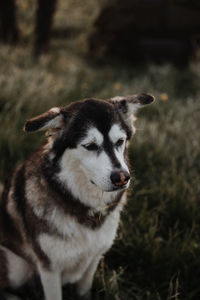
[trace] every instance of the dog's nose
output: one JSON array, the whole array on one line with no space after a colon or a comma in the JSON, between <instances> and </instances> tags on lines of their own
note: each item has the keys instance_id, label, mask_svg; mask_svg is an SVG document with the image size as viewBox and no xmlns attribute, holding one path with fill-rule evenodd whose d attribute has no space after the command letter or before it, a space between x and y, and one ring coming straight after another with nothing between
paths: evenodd
<instances>
[{"instance_id":1,"label":"dog's nose","mask_svg":"<svg viewBox=\"0 0 200 300\"><path fill-rule=\"evenodd\" d=\"M124 171L116 171L111 174L110 178L112 182L115 186L122 186L127 184L130 178L130 176L128 172Z\"/></svg>"}]
</instances>

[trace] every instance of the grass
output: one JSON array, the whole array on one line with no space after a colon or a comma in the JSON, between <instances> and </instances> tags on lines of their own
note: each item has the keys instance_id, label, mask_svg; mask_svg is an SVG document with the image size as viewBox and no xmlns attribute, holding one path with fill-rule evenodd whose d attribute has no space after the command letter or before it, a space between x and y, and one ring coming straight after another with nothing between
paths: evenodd
<instances>
[{"instance_id":1,"label":"grass","mask_svg":"<svg viewBox=\"0 0 200 300\"><path fill-rule=\"evenodd\" d=\"M22 38L22 43L14 48L6 45L0 48L0 165L0 181L4 181L19 162L27 157L44 137L37 134L25 134L22 130L25 120L47 110L53 106L64 105L72 101L91 96L106 98L118 95L125 95L143 92L149 92L155 95L157 99L156 103L140 112L136 124L137 132L130 146L130 159L133 177L128 204L124 210L117 238L112 248L101 261L94 282L95 299L134 300L196 300L200 298L200 209L200 153L199 149L200 133L200 88L199 84L200 74L198 61L190 65L187 69L179 70L171 65L156 66L152 64L134 67L119 61L109 61L102 64L87 56L86 37L92 29L91 25L103 2L87 0L83 6L81 1L60 0L56 15L50 55L37 61L32 58L33 27L35 6L35 0L18 0L18 13ZM33 299L28 293L27 299ZM65 36L57 33L64 32Z\"/></svg>"}]
</instances>

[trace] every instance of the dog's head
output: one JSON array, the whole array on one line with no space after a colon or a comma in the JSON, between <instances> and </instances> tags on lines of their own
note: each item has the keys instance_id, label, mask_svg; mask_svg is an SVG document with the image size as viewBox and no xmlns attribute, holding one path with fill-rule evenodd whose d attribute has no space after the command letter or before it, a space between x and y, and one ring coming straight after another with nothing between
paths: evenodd
<instances>
[{"instance_id":1,"label":"dog's head","mask_svg":"<svg viewBox=\"0 0 200 300\"><path fill-rule=\"evenodd\" d=\"M130 176L126 160L126 150L128 142L135 131L133 124L134 118L134 114L138 108L151 103L155 99L151 96L146 94L134 95L136 96L116 97L108 100L88 99L75 102L63 108L53 108L41 115L26 122L25 127L25 131L31 131L46 130L49 137L49 141L46 146L45 150L48 155L50 160L59 166L60 173L63 181L70 177L71 172L78 172L82 174L87 181L104 191L113 191L128 188Z\"/></svg>"}]
</instances>

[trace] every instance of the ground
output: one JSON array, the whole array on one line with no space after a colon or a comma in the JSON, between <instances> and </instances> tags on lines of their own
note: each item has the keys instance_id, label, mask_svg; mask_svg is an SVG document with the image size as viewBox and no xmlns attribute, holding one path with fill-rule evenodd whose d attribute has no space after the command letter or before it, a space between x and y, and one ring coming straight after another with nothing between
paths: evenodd
<instances>
[{"instance_id":1,"label":"ground","mask_svg":"<svg viewBox=\"0 0 200 300\"><path fill-rule=\"evenodd\" d=\"M43 134L27 134L22 131L25 120L54 106L65 105L69 102L87 97L109 98L114 96L148 92L156 96L156 103L138 113L137 132L130 146L130 160L132 172L132 185L130 189L128 204L124 210L116 241L109 253L102 259L95 277L94 286L95 299L134 300L196 300L200 298L200 184L200 153L199 149L200 133L200 88L199 84L200 76L200 61L193 62L186 68L180 70L169 64L157 66L151 63L137 67L120 60L97 62L87 54L87 36L92 29L92 23L104 1L90 0L83 1L77 0L59 1L55 20L50 53L47 57L41 57L37 62L32 56L34 14L36 1L31 0L18 0L18 17L21 34L21 44L14 47L0 45L0 181L3 182L18 163L27 157L43 139ZM32 299L32 294L27 294L27 299Z\"/></svg>"}]
</instances>

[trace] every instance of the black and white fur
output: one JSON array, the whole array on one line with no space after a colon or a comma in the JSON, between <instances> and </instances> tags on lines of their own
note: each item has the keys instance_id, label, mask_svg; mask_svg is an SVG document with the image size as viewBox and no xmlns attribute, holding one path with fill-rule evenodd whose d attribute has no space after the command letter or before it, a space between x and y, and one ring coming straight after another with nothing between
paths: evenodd
<instances>
[{"instance_id":1,"label":"black and white fur","mask_svg":"<svg viewBox=\"0 0 200 300\"><path fill-rule=\"evenodd\" d=\"M10 180L5 187L0 202L0 288L6 299L15 299L4 292L9 288L18 289L34 276L39 275L46 300L62 300L62 286L68 283L76 283L78 296L88 298L90 293L94 274L101 256L110 248L115 237L121 211L126 201L126 195L125 191L128 187L130 178L127 164L126 151L128 142L135 131L133 126L134 114L138 108L153 102L153 97L145 94L135 96L117 97L108 100L88 99L73 103L63 108L52 108L47 112L26 122L25 131L29 132L41 130L46 130L47 141L40 149L32 154L29 159L17 167Z\"/></svg>"}]
</instances>

